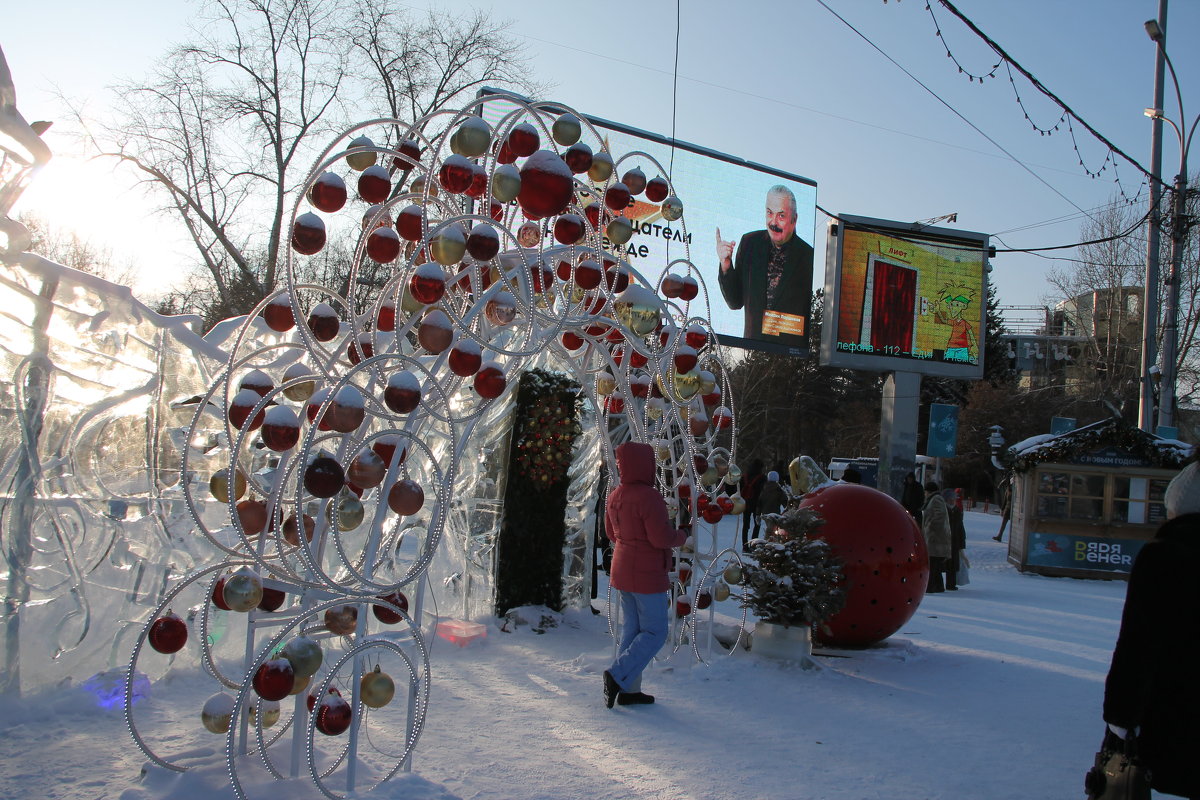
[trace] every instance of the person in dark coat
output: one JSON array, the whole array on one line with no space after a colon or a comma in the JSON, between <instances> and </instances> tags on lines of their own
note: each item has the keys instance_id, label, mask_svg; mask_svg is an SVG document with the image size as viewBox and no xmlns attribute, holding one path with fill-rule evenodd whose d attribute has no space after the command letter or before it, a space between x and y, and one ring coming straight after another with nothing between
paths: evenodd
<instances>
[{"instance_id":1,"label":"person in dark coat","mask_svg":"<svg viewBox=\"0 0 1200 800\"><path fill-rule=\"evenodd\" d=\"M749 538L758 538L760 524L758 517L758 498L765 480L763 473L763 463L761 459L755 459L751 463L741 479L740 490L742 497L746 504L743 514L741 535L743 552L746 550ZM751 524L753 528L753 536L750 536Z\"/></svg>"},{"instance_id":2,"label":"person in dark coat","mask_svg":"<svg viewBox=\"0 0 1200 800\"><path fill-rule=\"evenodd\" d=\"M606 706L654 703L654 697L641 692L641 674L665 642L668 632L669 576L673 558L672 549L684 545L688 533L671 525L664 499L655 487L655 460L653 447L645 443L627 442L618 447L615 453L620 484L608 497L606 512L606 531L614 546L610 578L610 586L619 591L622 614L622 632L615 661L603 674Z\"/></svg>"},{"instance_id":3,"label":"person in dark coat","mask_svg":"<svg viewBox=\"0 0 1200 800\"><path fill-rule=\"evenodd\" d=\"M760 517L766 514L780 514L787 503L787 496L779 481L779 473L771 470L767 475L758 499L758 509Z\"/></svg>"},{"instance_id":4,"label":"person in dark coat","mask_svg":"<svg viewBox=\"0 0 1200 800\"><path fill-rule=\"evenodd\" d=\"M951 535L951 546L949 560L947 564L945 585L947 590L958 590L957 576L961 563L961 554L966 546L966 538L964 518L964 512L961 489L954 489L952 498L946 498Z\"/></svg>"},{"instance_id":5,"label":"person in dark coat","mask_svg":"<svg viewBox=\"0 0 1200 800\"><path fill-rule=\"evenodd\" d=\"M1194 574L1200 559L1200 464L1192 462L1169 483L1164 499L1168 519L1137 555L1130 573L1121 625L1105 687L1103 716L1110 730L1105 743L1120 750L1128 734L1136 736L1136 750L1150 774L1151 787L1161 793L1200 799L1200 769L1195 760L1200 752L1200 678L1196 672L1200 657L1200 583Z\"/></svg>"},{"instance_id":6,"label":"person in dark coat","mask_svg":"<svg viewBox=\"0 0 1200 800\"><path fill-rule=\"evenodd\" d=\"M901 504L910 514L919 526L921 523L921 512L925 499L923 490L914 473L909 473L904 476L900 500Z\"/></svg>"}]
</instances>

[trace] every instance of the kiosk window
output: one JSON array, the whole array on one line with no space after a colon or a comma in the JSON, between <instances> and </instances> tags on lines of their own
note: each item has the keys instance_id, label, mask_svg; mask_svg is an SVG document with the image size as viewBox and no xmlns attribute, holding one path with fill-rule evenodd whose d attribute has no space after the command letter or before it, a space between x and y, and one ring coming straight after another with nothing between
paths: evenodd
<instances>
[{"instance_id":1,"label":"kiosk window","mask_svg":"<svg viewBox=\"0 0 1200 800\"><path fill-rule=\"evenodd\" d=\"M1162 502L1168 480L1139 477L1114 476L1113 522L1136 524L1160 524L1166 519L1165 508Z\"/></svg>"},{"instance_id":2,"label":"kiosk window","mask_svg":"<svg viewBox=\"0 0 1200 800\"><path fill-rule=\"evenodd\" d=\"M1104 474L1094 473L1059 472L1039 471L1038 480L1037 515L1042 518L1072 519L1098 521L1104 519L1104 510L1107 478Z\"/></svg>"}]
</instances>

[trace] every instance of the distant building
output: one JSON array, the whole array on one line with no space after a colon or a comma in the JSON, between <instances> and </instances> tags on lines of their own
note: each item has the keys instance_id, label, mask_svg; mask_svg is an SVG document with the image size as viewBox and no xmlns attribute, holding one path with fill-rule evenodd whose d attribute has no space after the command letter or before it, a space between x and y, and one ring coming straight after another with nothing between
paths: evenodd
<instances>
[{"instance_id":1,"label":"distant building","mask_svg":"<svg viewBox=\"0 0 1200 800\"><path fill-rule=\"evenodd\" d=\"M1051 308L1046 306L1010 306L1001 308L1007 333L1002 337L1012 369L1017 373L1020 385L1028 390L1060 385L1066 393L1091 392L1099 381L1136 380L1140 372L1140 349L1142 326L1142 288L1122 286L1080 294Z\"/></svg>"}]
</instances>

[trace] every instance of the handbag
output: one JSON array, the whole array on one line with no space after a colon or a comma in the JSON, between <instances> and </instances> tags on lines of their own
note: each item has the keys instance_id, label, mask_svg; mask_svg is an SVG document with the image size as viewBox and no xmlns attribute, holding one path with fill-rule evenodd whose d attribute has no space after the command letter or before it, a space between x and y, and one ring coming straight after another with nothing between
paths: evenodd
<instances>
[{"instance_id":1,"label":"handbag","mask_svg":"<svg viewBox=\"0 0 1200 800\"><path fill-rule=\"evenodd\" d=\"M1084 785L1089 800L1151 800L1150 775L1141 764L1136 751L1136 739L1131 735L1122 742L1116 735L1106 731L1105 739L1095 757L1094 766L1085 774Z\"/></svg>"},{"instance_id":2,"label":"handbag","mask_svg":"<svg viewBox=\"0 0 1200 800\"><path fill-rule=\"evenodd\" d=\"M965 551L959 553L959 566L956 572L956 585L962 586L970 583L970 563Z\"/></svg>"}]
</instances>

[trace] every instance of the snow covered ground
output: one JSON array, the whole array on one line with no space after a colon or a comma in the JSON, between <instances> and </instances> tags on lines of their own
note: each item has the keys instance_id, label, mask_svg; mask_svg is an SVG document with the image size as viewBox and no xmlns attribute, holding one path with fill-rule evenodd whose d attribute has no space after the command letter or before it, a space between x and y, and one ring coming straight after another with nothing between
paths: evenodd
<instances>
[{"instance_id":1,"label":"snow covered ground","mask_svg":"<svg viewBox=\"0 0 1200 800\"><path fill-rule=\"evenodd\" d=\"M1101 704L1104 680L1124 598L1125 583L1024 576L1005 562L1006 546L992 541L999 517L969 511L966 516L972 582L958 592L928 596L903 630L877 648L819 656L820 669L806 671L741 652L699 665L686 647L647 672L643 689L658 696L656 705L608 710L603 705L601 673L612 655L605 617L582 612L566 613L558 627L539 634L525 626L506 634L493 625L486 639L460 649L436 639L429 715L409 775L400 775L370 796L414 800L559 800L563 798L683 800L1039 799L1083 797L1082 778L1102 737ZM120 711L102 711L80 690L53 691L11 703L0 716L0 798L225 800L234 796L224 772L223 741L199 725L189 674L172 675L155 685L147 706L195 768L180 776L149 765L128 736ZM256 786L254 797L316 798L321 795L303 782ZM732 543L733 523L723 532Z\"/></svg>"}]
</instances>

